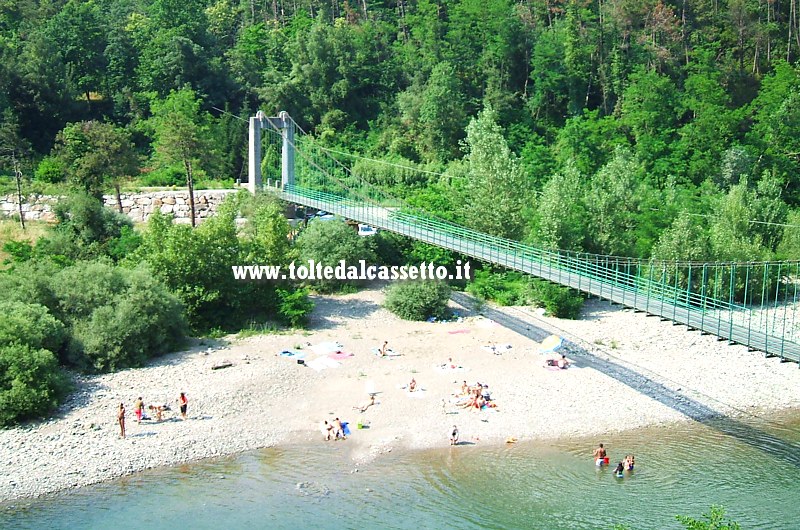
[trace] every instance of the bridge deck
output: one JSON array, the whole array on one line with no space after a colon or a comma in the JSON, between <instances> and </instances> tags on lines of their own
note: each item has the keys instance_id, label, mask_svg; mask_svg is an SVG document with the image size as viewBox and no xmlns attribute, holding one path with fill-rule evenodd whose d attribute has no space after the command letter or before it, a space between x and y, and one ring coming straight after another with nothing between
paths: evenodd
<instances>
[{"instance_id":1,"label":"bridge deck","mask_svg":"<svg viewBox=\"0 0 800 530\"><path fill-rule=\"evenodd\" d=\"M667 319L774 356L800 363L800 344L737 324L733 320L709 315L709 311L679 301L675 291L658 283L636 280L639 285L605 275L581 260L556 255L548 252L527 250L512 242L500 244L470 236L470 232L453 227L452 233L427 223L427 220L388 208L361 203L326 193L292 186L276 190L279 196L286 201L326 211L359 222L400 234L472 257L536 276L638 310Z\"/></svg>"}]
</instances>

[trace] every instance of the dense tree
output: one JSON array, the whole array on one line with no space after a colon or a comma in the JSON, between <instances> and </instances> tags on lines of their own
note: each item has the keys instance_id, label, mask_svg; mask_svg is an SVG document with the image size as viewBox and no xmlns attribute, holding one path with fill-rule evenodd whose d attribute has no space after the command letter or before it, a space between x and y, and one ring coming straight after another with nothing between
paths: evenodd
<instances>
[{"instance_id":1,"label":"dense tree","mask_svg":"<svg viewBox=\"0 0 800 530\"><path fill-rule=\"evenodd\" d=\"M119 211L123 212L120 196L120 178L133 175L137 172L138 161L128 132L109 123L89 121L69 125L56 136L55 156L66 170L69 180L82 191L100 199L110 183L114 187Z\"/></svg>"},{"instance_id":2,"label":"dense tree","mask_svg":"<svg viewBox=\"0 0 800 530\"><path fill-rule=\"evenodd\" d=\"M166 164L181 164L184 168L190 203L190 217L192 226L196 226L194 195L195 174L202 158L208 159L210 147L208 132L209 128L209 115L201 110L200 101L192 90L184 88L179 91L170 93L166 99L154 101L152 107L153 112L154 148L157 156Z\"/></svg>"},{"instance_id":3,"label":"dense tree","mask_svg":"<svg viewBox=\"0 0 800 530\"><path fill-rule=\"evenodd\" d=\"M106 28L104 28L100 7L94 0L85 1L69 0L55 17L50 19L47 28L48 34L58 48L62 60L68 71L76 90L83 94L87 102L91 102L91 92L105 92L104 73L107 66L107 60L104 52L108 44Z\"/></svg>"},{"instance_id":4,"label":"dense tree","mask_svg":"<svg viewBox=\"0 0 800 530\"><path fill-rule=\"evenodd\" d=\"M295 265L299 266L310 267L310 262L335 267L343 260L346 266L358 266L359 260L363 260L368 264L375 263L375 255L365 239L359 236L350 226L338 220L324 221L316 219L311 221L308 226L298 237L296 243L299 258ZM354 280L316 278L307 282L322 291L331 291L354 285L358 282Z\"/></svg>"},{"instance_id":5,"label":"dense tree","mask_svg":"<svg viewBox=\"0 0 800 530\"><path fill-rule=\"evenodd\" d=\"M618 148L613 157L592 179L585 198L589 228L592 239L589 250L598 254L632 255L635 243L630 236L636 227L636 216L644 191L645 186L640 177L641 169L638 163L628 151Z\"/></svg>"},{"instance_id":6,"label":"dense tree","mask_svg":"<svg viewBox=\"0 0 800 530\"><path fill-rule=\"evenodd\" d=\"M525 225L523 214L523 208L528 197L526 182L519 159L509 149L497 120L497 115L491 108L487 108L471 121L467 128L467 137L464 143L465 156L468 166L468 174L463 191L463 218L469 227L497 236L518 238L522 235Z\"/></svg>"},{"instance_id":7,"label":"dense tree","mask_svg":"<svg viewBox=\"0 0 800 530\"><path fill-rule=\"evenodd\" d=\"M660 0L593 2L571 0L539 1L425 0L391 3L307 1L296 4L229 0L65 0L57 2L1 2L0 6L0 113L13 115L21 139L33 147L32 165L41 168L34 186L60 181L58 161L45 158L69 123L108 123L130 132L150 183L174 184L177 165L192 188L196 180L237 178L243 173L245 124L232 115L286 110L323 146L408 166L467 177L442 184L429 173L382 169L374 162L359 159L358 169L372 184L461 223L472 208L471 220L507 216L514 228L491 232L536 237L540 216L510 206L505 193L498 193L502 214L490 213L485 197L458 194L474 177L461 169L459 142L467 136L468 118L486 106L494 109L497 134L509 148L508 165L519 167L520 181L512 203L532 205L530 192L545 190L549 180L573 164L588 182L612 160L617 146L630 147L642 169L636 178L647 183L638 211L631 213L633 252L644 257L681 211L713 216L716 198L747 178L751 190L782 189L764 214L763 197L746 203L750 220L780 218L785 208L800 205L800 77L796 63L800 53L796 2L730 1L722 4L701 0L682 4ZM779 247L782 234L753 234L768 251ZM583 250L606 247L590 229L583 237Z\"/></svg>"},{"instance_id":8,"label":"dense tree","mask_svg":"<svg viewBox=\"0 0 800 530\"><path fill-rule=\"evenodd\" d=\"M450 295L450 287L445 283L437 281L408 281L395 284L387 293L385 305L388 309L404 319L422 321L431 318L446 318L450 315L447 305Z\"/></svg>"},{"instance_id":9,"label":"dense tree","mask_svg":"<svg viewBox=\"0 0 800 530\"><path fill-rule=\"evenodd\" d=\"M530 238L535 243L549 249L583 250L587 234L587 209L584 203L585 190L583 186L583 177L574 165L569 165L561 172L553 176L545 186L537 200L536 224Z\"/></svg>"}]
</instances>

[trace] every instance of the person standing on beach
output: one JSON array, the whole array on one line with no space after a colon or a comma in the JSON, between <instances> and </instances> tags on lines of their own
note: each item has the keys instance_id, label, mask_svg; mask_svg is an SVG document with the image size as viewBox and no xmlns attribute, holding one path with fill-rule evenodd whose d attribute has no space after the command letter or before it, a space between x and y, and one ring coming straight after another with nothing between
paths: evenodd
<instances>
[{"instance_id":1,"label":"person standing on beach","mask_svg":"<svg viewBox=\"0 0 800 530\"><path fill-rule=\"evenodd\" d=\"M138 397L134 404L134 411L137 419L137 423L141 423L143 415L144 407L142 397Z\"/></svg>"},{"instance_id":2,"label":"person standing on beach","mask_svg":"<svg viewBox=\"0 0 800 530\"><path fill-rule=\"evenodd\" d=\"M459 433L458 429L456 425L453 425L452 431L450 433L450 445L457 445L459 437Z\"/></svg>"},{"instance_id":3,"label":"person standing on beach","mask_svg":"<svg viewBox=\"0 0 800 530\"><path fill-rule=\"evenodd\" d=\"M181 392L179 398L180 412L183 420L187 419L188 400L184 392Z\"/></svg>"},{"instance_id":4,"label":"person standing on beach","mask_svg":"<svg viewBox=\"0 0 800 530\"><path fill-rule=\"evenodd\" d=\"M125 426L125 408L124 403L120 403L118 411L118 421L120 428L120 437L124 439L126 437Z\"/></svg>"}]
</instances>

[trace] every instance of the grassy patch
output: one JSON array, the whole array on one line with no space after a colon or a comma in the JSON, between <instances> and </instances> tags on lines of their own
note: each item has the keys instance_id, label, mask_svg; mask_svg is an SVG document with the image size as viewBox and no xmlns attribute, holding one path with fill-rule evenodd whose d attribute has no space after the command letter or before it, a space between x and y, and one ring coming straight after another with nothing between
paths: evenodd
<instances>
[{"instance_id":1,"label":"grassy patch","mask_svg":"<svg viewBox=\"0 0 800 530\"><path fill-rule=\"evenodd\" d=\"M23 231L18 220L10 219L2 219L0 222L0 268L8 267L2 263L11 256L3 250L4 245L10 241L26 241L33 243L37 240L44 234L48 227L48 223L41 221L26 221L26 230Z\"/></svg>"}]
</instances>

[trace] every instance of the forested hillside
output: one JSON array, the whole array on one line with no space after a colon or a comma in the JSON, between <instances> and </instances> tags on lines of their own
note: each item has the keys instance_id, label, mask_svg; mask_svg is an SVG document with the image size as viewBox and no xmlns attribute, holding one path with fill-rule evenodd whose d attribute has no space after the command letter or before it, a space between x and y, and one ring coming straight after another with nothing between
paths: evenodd
<instances>
[{"instance_id":1,"label":"forested hillside","mask_svg":"<svg viewBox=\"0 0 800 530\"><path fill-rule=\"evenodd\" d=\"M33 183L67 181L93 192L132 177L143 184L180 184L188 161L200 180L230 182L244 175L246 124L235 116L286 110L322 143L342 151L393 162L394 166L354 159L357 173L433 213L489 232L552 247L611 254L704 260L754 260L800 257L800 38L797 0L606 0L584 1L536 0L263 1L247 0L0 0L0 172L12 174L13 157ZM188 131L191 143L175 146Z\"/></svg>"}]
</instances>

